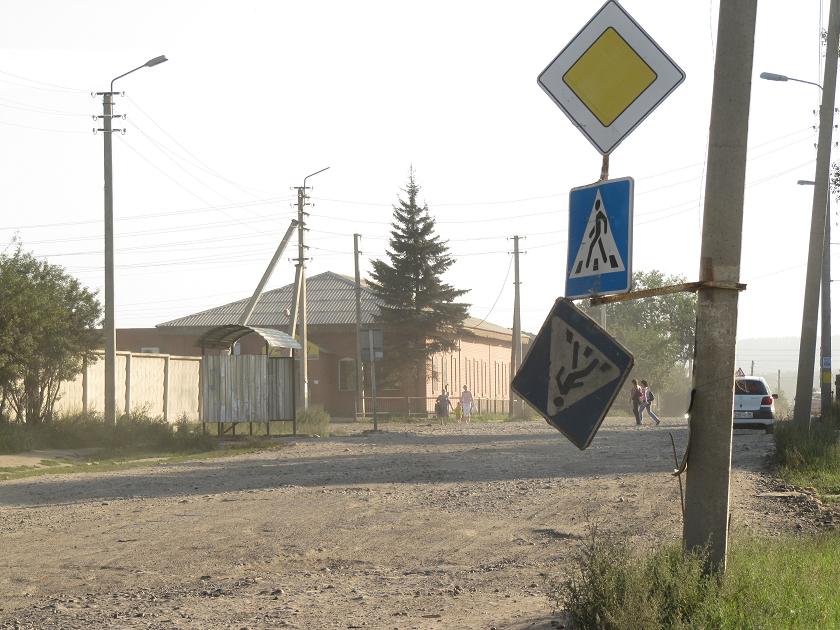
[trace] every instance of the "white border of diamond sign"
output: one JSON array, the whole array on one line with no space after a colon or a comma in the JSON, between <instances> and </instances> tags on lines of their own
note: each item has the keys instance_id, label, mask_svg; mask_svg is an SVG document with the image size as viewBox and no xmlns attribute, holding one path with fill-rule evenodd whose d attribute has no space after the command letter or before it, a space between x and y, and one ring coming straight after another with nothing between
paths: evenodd
<instances>
[{"instance_id":1,"label":"white border of diamond sign","mask_svg":"<svg viewBox=\"0 0 840 630\"><path fill-rule=\"evenodd\" d=\"M603 155L607 155L625 138L685 79L685 74L676 64L615 0L609 0L544 70L538 77L538 84ZM562 79L565 74L605 31L611 26L650 67L656 75L654 82L606 128Z\"/></svg>"}]
</instances>

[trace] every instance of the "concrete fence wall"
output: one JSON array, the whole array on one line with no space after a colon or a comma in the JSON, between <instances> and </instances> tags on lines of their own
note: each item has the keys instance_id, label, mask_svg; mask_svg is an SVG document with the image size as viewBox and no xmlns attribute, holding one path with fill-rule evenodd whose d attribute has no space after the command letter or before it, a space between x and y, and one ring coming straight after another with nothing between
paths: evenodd
<instances>
[{"instance_id":1,"label":"concrete fence wall","mask_svg":"<svg viewBox=\"0 0 840 630\"><path fill-rule=\"evenodd\" d=\"M152 416L162 416L172 423L185 415L190 421L199 421L200 390L199 381L201 358L158 354L117 352L116 407L118 414L144 409ZM82 372L72 381L62 382L55 409L56 413L73 413L104 410L104 354L99 354L96 361L86 365Z\"/></svg>"}]
</instances>

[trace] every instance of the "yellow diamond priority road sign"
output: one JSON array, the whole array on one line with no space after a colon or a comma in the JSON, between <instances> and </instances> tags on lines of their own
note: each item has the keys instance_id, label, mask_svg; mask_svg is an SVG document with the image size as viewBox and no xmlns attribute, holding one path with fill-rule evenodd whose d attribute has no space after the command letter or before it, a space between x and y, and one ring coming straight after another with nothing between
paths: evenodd
<instances>
[{"instance_id":1,"label":"yellow diamond priority road sign","mask_svg":"<svg viewBox=\"0 0 840 630\"><path fill-rule=\"evenodd\" d=\"M609 0L538 77L538 83L602 154L607 155L684 80L685 74L615 0Z\"/></svg>"}]
</instances>

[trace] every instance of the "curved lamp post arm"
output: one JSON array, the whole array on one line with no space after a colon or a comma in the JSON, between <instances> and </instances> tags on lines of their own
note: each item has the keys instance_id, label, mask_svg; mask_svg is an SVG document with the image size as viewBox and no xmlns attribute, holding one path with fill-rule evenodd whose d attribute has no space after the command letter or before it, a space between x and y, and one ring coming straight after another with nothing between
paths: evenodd
<instances>
[{"instance_id":1,"label":"curved lamp post arm","mask_svg":"<svg viewBox=\"0 0 840 630\"><path fill-rule=\"evenodd\" d=\"M142 65L116 77L111 81L110 87L110 91L113 92L114 90L114 84L117 80L145 67L152 67L161 63L168 61L165 55L161 55L152 59L151 59Z\"/></svg>"},{"instance_id":2,"label":"curved lamp post arm","mask_svg":"<svg viewBox=\"0 0 840 630\"><path fill-rule=\"evenodd\" d=\"M822 90L822 86L818 83L786 76L781 74L766 72L762 72L759 77L766 80L782 82L792 81L811 85L815 86Z\"/></svg>"}]
</instances>

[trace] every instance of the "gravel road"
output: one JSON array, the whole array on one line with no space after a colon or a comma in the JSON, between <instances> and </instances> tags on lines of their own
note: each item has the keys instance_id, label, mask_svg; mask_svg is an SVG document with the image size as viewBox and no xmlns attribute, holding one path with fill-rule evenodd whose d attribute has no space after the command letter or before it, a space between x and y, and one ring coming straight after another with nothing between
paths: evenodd
<instances>
[{"instance_id":1,"label":"gravel road","mask_svg":"<svg viewBox=\"0 0 840 630\"><path fill-rule=\"evenodd\" d=\"M628 419L607 419L589 450L581 452L543 422L462 425L388 424L382 434L363 433L364 425L335 425L345 436L288 439L284 448L231 457L102 473L45 476L0 483L0 628L437 628L549 628L559 626L544 592L544 575L563 575L592 523L643 547L681 535L680 494L673 471L670 431L681 454L688 434L684 422L667 419L661 427L636 430ZM818 527L807 501L789 501L767 471L773 436L738 430L734 438L732 529L768 535Z\"/></svg>"}]
</instances>

